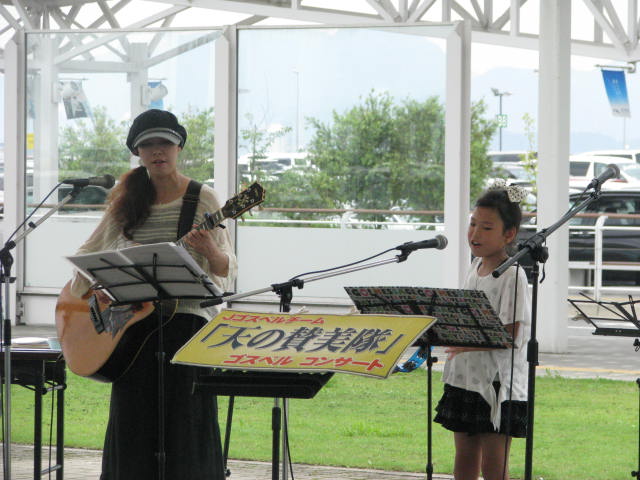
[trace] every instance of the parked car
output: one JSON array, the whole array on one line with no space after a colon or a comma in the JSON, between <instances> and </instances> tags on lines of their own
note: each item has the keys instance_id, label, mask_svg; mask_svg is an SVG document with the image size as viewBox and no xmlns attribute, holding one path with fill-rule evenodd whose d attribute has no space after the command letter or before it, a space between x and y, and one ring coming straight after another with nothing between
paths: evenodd
<instances>
[{"instance_id":1,"label":"parked car","mask_svg":"<svg viewBox=\"0 0 640 480\"><path fill-rule=\"evenodd\" d=\"M500 164L505 162L510 163L522 163L523 160L527 160L531 154L535 160L537 157L537 153L520 150L515 151L491 151L486 154L490 158L494 165Z\"/></svg>"},{"instance_id":2,"label":"parked car","mask_svg":"<svg viewBox=\"0 0 640 480\"><path fill-rule=\"evenodd\" d=\"M602 150L585 152L579 155L607 156L610 157L615 157L633 160L638 163L640 163L640 149L614 149L612 150Z\"/></svg>"},{"instance_id":3,"label":"parked car","mask_svg":"<svg viewBox=\"0 0 640 480\"><path fill-rule=\"evenodd\" d=\"M486 187L490 187L496 180L501 179L505 180L510 185L519 185L527 191L527 197L524 203L529 206L536 206L536 198L533 192L533 187L535 180L535 178L530 171L526 169L522 163L503 162L503 163L495 164L493 169L491 170L489 178L486 181Z\"/></svg>"},{"instance_id":4,"label":"parked car","mask_svg":"<svg viewBox=\"0 0 640 480\"><path fill-rule=\"evenodd\" d=\"M61 213L81 212L86 213L89 209L85 207L73 208L73 204L78 206L101 205L105 203L109 191L101 186L90 185L81 189L77 196L69 202L67 204ZM69 185L61 185L58 189L58 202L62 201L73 189L73 186Z\"/></svg>"},{"instance_id":5,"label":"parked car","mask_svg":"<svg viewBox=\"0 0 640 480\"><path fill-rule=\"evenodd\" d=\"M606 181L602 186L602 190L636 189L640 190L640 167L634 160L617 157L613 157L589 155L575 155L570 157L570 173L569 184L570 188L578 189L582 189L586 188L593 178L597 177L608 168L609 164L616 164L620 170L620 174L617 178Z\"/></svg>"},{"instance_id":6,"label":"parked car","mask_svg":"<svg viewBox=\"0 0 640 480\"><path fill-rule=\"evenodd\" d=\"M491 170L489 183L490 183L497 178L501 178L505 180L510 184L516 184L526 188L531 188L533 183L535 180L530 172L521 163L503 162L494 165L493 169Z\"/></svg>"},{"instance_id":7,"label":"parked car","mask_svg":"<svg viewBox=\"0 0 640 480\"><path fill-rule=\"evenodd\" d=\"M637 263L640 268L640 231L619 229L617 230L603 230L603 262L627 262ZM640 214L640 190L608 190L601 192L600 197L586 208L582 213L611 214ZM569 221L569 225L574 226L570 229L569 238L569 261L594 261L594 252L595 230L587 228L583 229L574 227L594 227L597 216L576 216ZM603 275L603 285L640 285L640 272L604 270ZM629 227L640 227L640 218L620 218L612 217L605 221L604 226ZM522 228L518 236L518 242L522 242L531 236L536 231L530 229ZM581 194L570 194L570 201L572 205L580 198ZM531 265L531 260L525 256L522 263L527 267Z\"/></svg>"}]
</instances>

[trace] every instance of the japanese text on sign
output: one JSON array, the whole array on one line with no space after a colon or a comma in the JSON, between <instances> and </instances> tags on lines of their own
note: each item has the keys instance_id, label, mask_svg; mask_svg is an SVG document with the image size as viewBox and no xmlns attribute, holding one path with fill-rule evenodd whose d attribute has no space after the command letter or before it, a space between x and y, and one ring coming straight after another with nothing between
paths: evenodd
<instances>
[{"instance_id":1,"label":"japanese text on sign","mask_svg":"<svg viewBox=\"0 0 640 480\"><path fill-rule=\"evenodd\" d=\"M426 316L358 315L268 314L225 310L210 322L187 343L174 357L173 362L213 366L221 368L309 371L338 371L383 377L388 376L404 351L415 342L433 324L434 318Z\"/></svg>"}]
</instances>

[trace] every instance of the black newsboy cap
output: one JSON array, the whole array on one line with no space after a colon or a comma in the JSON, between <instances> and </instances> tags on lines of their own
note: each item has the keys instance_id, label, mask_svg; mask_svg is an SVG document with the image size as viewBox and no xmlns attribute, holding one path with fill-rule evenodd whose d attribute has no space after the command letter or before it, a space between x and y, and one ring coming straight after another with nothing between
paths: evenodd
<instances>
[{"instance_id":1,"label":"black newsboy cap","mask_svg":"<svg viewBox=\"0 0 640 480\"><path fill-rule=\"evenodd\" d=\"M167 111L156 109L149 109L136 117L131 126L127 138L126 144L129 149L134 155L138 154L138 145L144 141L151 138L164 138L183 148L187 138L186 129L179 123L175 115Z\"/></svg>"}]
</instances>

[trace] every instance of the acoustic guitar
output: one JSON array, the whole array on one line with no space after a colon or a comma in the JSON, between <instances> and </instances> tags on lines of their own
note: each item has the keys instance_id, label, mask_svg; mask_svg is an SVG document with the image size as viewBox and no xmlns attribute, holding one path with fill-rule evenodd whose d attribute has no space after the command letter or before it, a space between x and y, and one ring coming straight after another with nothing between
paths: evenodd
<instances>
[{"instance_id":1,"label":"acoustic guitar","mask_svg":"<svg viewBox=\"0 0 640 480\"><path fill-rule=\"evenodd\" d=\"M160 323L155 315L150 315L155 309L154 302L147 302L126 306L112 307L109 302L102 302L90 291L81 299L70 294L71 280L61 290L56 306L55 319L57 332L65 360L71 371L78 375L104 382L114 382L127 371L150 336L162 326L170 322L174 315L175 309L165 308L163 303L163 317ZM224 206L214 213L206 213L204 222L198 225L195 230L212 229L228 218L236 218L253 207L263 202L265 193L263 187L256 182L226 202ZM116 322L111 322L105 330L103 323L96 322L96 318L117 318ZM185 236L175 243L185 247ZM96 308L99 312L96 316Z\"/></svg>"}]
</instances>

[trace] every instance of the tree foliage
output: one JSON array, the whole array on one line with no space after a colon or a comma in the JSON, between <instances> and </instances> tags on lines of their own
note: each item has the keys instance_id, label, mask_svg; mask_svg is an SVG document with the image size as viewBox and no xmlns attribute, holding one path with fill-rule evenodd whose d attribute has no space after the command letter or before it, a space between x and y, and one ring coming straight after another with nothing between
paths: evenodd
<instances>
[{"instance_id":1,"label":"tree foliage","mask_svg":"<svg viewBox=\"0 0 640 480\"><path fill-rule=\"evenodd\" d=\"M184 126L188 133L187 140L183 150L180 154L178 167L182 173L189 177L199 181L203 181L214 177L214 160L215 135L214 132L215 128L214 109L210 108L199 110L189 107L186 113L181 115L180 122Z\"/></svg>"},{"instance_id":2,"label":"tree foliage","mask_svg":"<svg viewBox=\"0 0 640 480\"><path fill-rule=\"evenodd\" d=\"M307 119L314 132L308 146L310 165L273 173L260 168L260 160L265 159L274 142L291 129L287 126L272 132L263 129L249 116L250 127L239 132L243 145L249 152L250 164L243 181L261 180L269 192L268 203L272 207L388 209L442 210L444 206L444 167L445 109L436 95L425 100L405 99L397 103L390 94L372 91L356 105L341 113L333 111L332 120L326 123L314 118ZM74 125L63 129L60 150L61 177L109 174L118 176L129 169L130 155L124 143L128 126L108 118L104 106L94 109L93 122L79 121ZM189 134L178 166L185 175L201 181L213 177L214 127L214 112L212 108L200 110L190 108L180 119ZM481 100L471 106L471 197L476 198L484 187L485 179L491 170L491 163L486 154L490 140L497 128L496 122L486 118L486 104Z\"/></svg>"},{"instance_id":3,"label":"tree foliage","mask_svg":"<svg viewBox=\"0 0 640 480\"><path fill-rule=\"evenodd\" d=\"M60 174L61 178L101 175L108 174L118 177L130 169L131 154L125 144L129 126L127 122L117 122L107 116L106 107L98 106L93 111L93 120L78 120L73 124L62 129L59 151ZM180 121L188 132L187 141L179 157L179 169L186 175L197 180L202 181L213 177L214 127L214 115L213 108L198 110L190 107L181 117Z\"/></svg>"},{"instance_id":4,"label":"tree foliage","mask_svg":"<svg viewBox=\"0 0 640 480\"><path fill-rule=\"evenodd\" d=\"M249 153L248 155L249 161L247 173L249 183L256 181L264 181L268 177L270 172L261 167L260 162L268 157L268 151L276 140L291 131L291 127L282 127L272 131L261 128L251 113L247 113L246 118L250 126L240 131L240 137L243 142L239 147L247 149Z\"/></svg>"},{"instance_id":5,"label":"tree foliage","mask_svg":"<svg viewBox=\"0 0 640 480\"><path fill-rule=\"evenodd\" d=\"M307 119L315 131L309 143L309 156L315 167L305 172L285 172L278 181L268 185L272 206L292 206L292 189L298 185L295 205L331 208L388 209L396 207L420 210L442 210L444 206L444 107L436 95L421 101L406 99L397 104L389 94L371 92L362 102L343 113L333 112L332 121L326 123L314 118ZM485 117L486 105L481 101L472 104L471 121L471 197L476 198L484 187L484 182L491 168L491 163L486 154L490 140L497 128L495 122Z\"/></svg>"},{"instance_id":6,"label":"tree foliage","mask_svg":"<svg viewBox=\"0 0 640 480\"><path fill-rule=\"evenodd\" d=\"M492 168L492 161L487 155L491 139L495 134L498 127L497 122L486 117L487 104L482 100L472 103L471 108L470 162L471 172L470 183L471 205L478 198L486 186L485 184Z\"/></svg>"},{"instance_id":7,"label":"tree foliage","mask_svg":"<svg viewBox=\"0 0 640 480\"><path fill-rule=\"evenodd\" d=\"M99 106L93 109L93 120L80 119L75 121L73 125L62 128L59 152L60 178L95 176L110 174L116 177L127 171L130 167L130 154L124 142L128 129L124 121L119 123L107 116L106 108Z\"/></svg>"}]
</instances>

